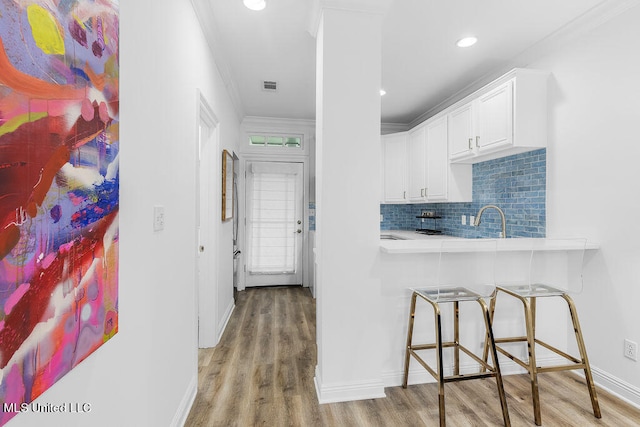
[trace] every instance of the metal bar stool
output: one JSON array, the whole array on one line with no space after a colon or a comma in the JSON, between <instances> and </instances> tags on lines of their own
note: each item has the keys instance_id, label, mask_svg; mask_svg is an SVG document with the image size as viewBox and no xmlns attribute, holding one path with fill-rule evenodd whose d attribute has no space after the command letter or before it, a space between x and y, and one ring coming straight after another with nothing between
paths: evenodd
<instances>
[{"instance_id":1,"label":"metal bar stool","mask_svg":"<svg viewBox=\"0 0 640 427\"><path fill-rule=\"evenodd\" d=\"M445 383L491 377L495 377L505 426L510 426L510 422L505 394L491 327L491 322L488 308L483 298L490 296L496 291L493 279L496 244L494 240L479 240L475 241L451 239L443 241L440 252L437 285L413 290L411 300L404 367L403 387L407 389L410 359L412 355L436 380L438 385L440 426L446 426L445 407ZM493 366L487 363L460 343L459 312L460 302L477 302L481 309L484 326L481 336L487 334L493 362ZM426 302L433 308L435 324L435 343L421 344L413 344L414 322L418 298ZM440 304L453 304L453 341L443 341L441 312ZM479 367L478 372L460 374L460 359L461 351L472 359ZM443 350L447 348L453 348L453 375L444 376ZM435 370L417 353L423 350L435 350L437 367Z\"/></svg>"},{"instance_id":2,"label":"metal bar stool","mask_svg":"<svg viewBox=\"0 0 640 427\"><path fill-rule=\"evenodd\" d=\"M490 302L490 319L494 321L497 297L501 293L515 298L524 304L525 336L516 336L495 338L494 342L497 350L525 369L530 376L535 424L541 426L541 414L537 374L548 372L582 369L584 372L595 418L602 418L581 329L575 305L569 293L581 293L583 284L582 277L584 255L586 239L532 239L529 254L527 276L522 279L512 278L499 278L496 292ZM560 297L567 303L580 356L577 358L536 337L536 312L537 298ZM551 366L539 366L536 359L536 345L542 346L570 363ZM499 344L518 343L527 343L528 360L523 360L515 356ZM494 351L490 347L490 342L486 341L483 360L487 360L489 350ZM498 253L502 252L499 244Z\"/></svg>"}]
</instances>

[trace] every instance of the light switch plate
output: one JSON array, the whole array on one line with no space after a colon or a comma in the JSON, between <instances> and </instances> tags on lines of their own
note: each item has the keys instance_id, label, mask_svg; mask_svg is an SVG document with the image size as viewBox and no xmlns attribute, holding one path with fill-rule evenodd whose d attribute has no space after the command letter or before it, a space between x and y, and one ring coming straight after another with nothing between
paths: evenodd
<instances>
[{"instance_id":1,"label":"light switch plate","mask_svg":"<svg viewBox=\"0 0 640 427\"><path fill-rule=\"evenodd\" d=\"M461 223L462 225L466 225L466 215L462 215L461 218Z\"/></svg>"},{"instance_id":2,"label":"light switch plate","mask_svg":"<svg viewBox=\"0 0 640 427\"><path fill-rule=\"evenodd\" d=\"M154 216L154 220L153 227L154 231L160 231L164 229L165 217L165 215L164 206L154 206L153 211Z\"/></svg>"}]
</instances>

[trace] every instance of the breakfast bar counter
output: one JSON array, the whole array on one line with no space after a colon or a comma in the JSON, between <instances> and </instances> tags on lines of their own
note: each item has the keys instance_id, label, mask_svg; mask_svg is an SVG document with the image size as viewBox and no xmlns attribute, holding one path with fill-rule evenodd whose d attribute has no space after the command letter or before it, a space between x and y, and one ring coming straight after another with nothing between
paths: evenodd
<instances>
[{"instance_id":1,"label":"breakfast bar counter","mask_svg":"<svg viewBox=\"0 0 640 427\"><path fill-rule=\"evenodd\" d=\"M478 239L467 239L444 235L424 235L411 230L385 230L380 233L380 251L377 264L375 268L381 279L380 288L383 306L380 336L384 360L383 378L386 386L397 386L402 384L404 350L406 345L407 319L412 288L423 288L438 283L439 256L444 239L458 239L460 244L453 245L461 254L459 268L465 268L477 247ZM498 253L496 267L497 280L517 274L527 270L531 250L558 251L559 259L575 251L577 257L582 249L587 249L585 256L588 261L599 246L595 241L587 241L585 248L584 239L563 239L508 238L496 239ZM553 305L558 302L551 302L537 308L540 313L536 329L562 348L568 348L567 331L571 331L566 314L559 308ZM461 327L470 334L464 340L473 348L481 348L484 336L482 319L466 317L460 319ZM524 330L524 320L514 317L501 317L509 321L497 320L493 327L498 336L507 336L515 330ZM432 381L432 377L419 367L412 367L409 374L409 384ZM522 307L517 302L505 300L500 309L507 313L521 313ZM524 372L516 363L504 359L503 374ZM416 325L431 320L432 313L425 310L416 314ZM434 339L431 331L425 331L424 335L416 338L428 342ZM524 357L526 349L523 345L515 356ZM541 362L546 362L545 357L553 359L553 355L540 355ZM444 307L443 316L454 315ZM471 367L463 366L463 370Z\"/></svg>"},{"instance_id":2,"label":"breakfast bar counter","mask_svg":"<svg viewBox=\"0 0 640 427\"><path fill-rule=\"evenodd\" d=\"M437 253L440 251L441 243L443 239L456 239L469 242L469 252L473 251L473 241L477 239L468 239L439 234L433 235L426 235L409 230L390 230L381 232L380 248L382 252L392 254L404 254ZM575 243L570 241L572 239L564 239L560 241L552 239L528 238L509 238L505 239L498 239L497 251L529 251L534 244L540 249L552 251L555 250L579 250L583 249L580 239L576 239ZM585 249L589 250L598 249L599 245L595 242L591 241L587 241ZM459 247L464 248L464 243Z\"/></svg>"}]
</instances>

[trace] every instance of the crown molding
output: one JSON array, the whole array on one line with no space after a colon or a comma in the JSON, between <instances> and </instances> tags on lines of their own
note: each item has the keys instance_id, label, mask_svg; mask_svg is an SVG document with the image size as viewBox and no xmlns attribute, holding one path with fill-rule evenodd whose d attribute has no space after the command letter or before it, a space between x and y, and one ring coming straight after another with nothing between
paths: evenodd
<instances>
[{"instance_id":1,"label":"crown molding","mask_svg":"<svg viewBox=\"0 0 640 427\"><path fill-rule=\"evenodd\" d=\"M407 131L412 128L407 124L397 123L381 123L381 135L385 135L387 134Z\"/></svg>"},{"instance_id":2,"label":"crown molding","mask_svg":"<svg viewBox=\"0 0 640 427\"><path fill-rule=\"evenodd\" d=\"M214 14L209 1L205 0L191 0L191 3L210 51L213 57L216 66L230 98L239 121L245 116L244 108L242 103L237 84L228 65L228 56L224 47L220 40L219 34L213 21Z\"/></svg>"},{"instance_id":3,"label":"crown molding","mask_svg":"<svg viewBox=\"0 0 640 427\"><path fill-rule=\"evenodd\" d=\"M556 51L563 47L567 44L585 35L599 27L633 7L640 5L640 0L606 0L590 9L522 52L515 57L507 67L511 68L518 67L523 67L535 60L551 52Z\"/></svg>"}]
</instances>

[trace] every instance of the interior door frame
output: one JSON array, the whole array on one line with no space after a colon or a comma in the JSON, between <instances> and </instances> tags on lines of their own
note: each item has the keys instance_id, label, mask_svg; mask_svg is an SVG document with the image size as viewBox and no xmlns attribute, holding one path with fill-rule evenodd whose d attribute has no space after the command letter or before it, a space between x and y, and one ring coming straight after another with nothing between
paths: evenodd
<instances>
[{"instance_id":1,"label":"interior door frame","mask_svg":"<svg viewBox=\"0 0 640 427\"><path fill-rule=\"evenodd\" d=\"M240 159L240 166L238 188L239 193L238 202L240 205L239 210L242 214L239 219L238 242L241 252L239 265L237 290L242 292L246 287L246 260L245 256L246 252L246 179L247 163L254 161L290 163L303 163L303 205L302 268L302 283L303 287L309 287L310 280L308 267L309 257L308 238L309 240L309 167L310 165L308 156L296 154L284 155L280 152L275 154L241 154Z\"/></svg>"}]
</instances>

